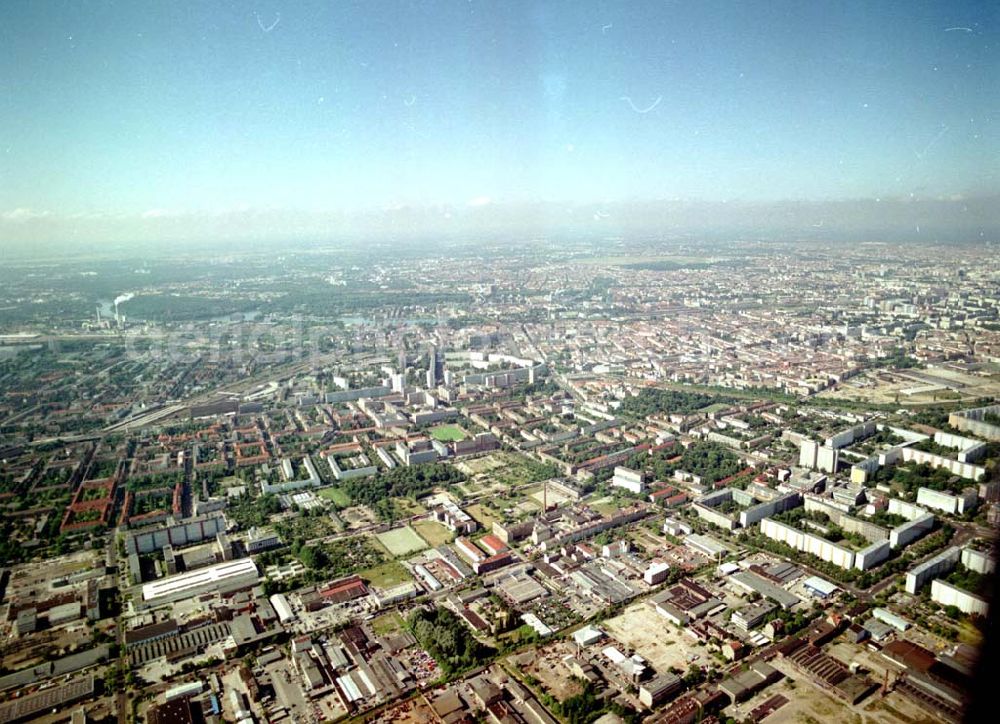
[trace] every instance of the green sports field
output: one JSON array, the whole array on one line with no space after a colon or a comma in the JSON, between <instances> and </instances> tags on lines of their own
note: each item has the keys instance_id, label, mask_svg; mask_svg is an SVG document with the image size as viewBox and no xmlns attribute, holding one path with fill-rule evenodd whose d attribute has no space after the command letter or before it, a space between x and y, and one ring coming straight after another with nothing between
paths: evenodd
<instances>
[{"instance_id":1,"label":"green sports field","mask_svg":"<svg viewBox=\"0 0 1000 724\"><path fill-rule=\"evenodd\" d=\"M404 556L424 549L428 546L423 539L409 526L405 526L376 534L376 538L389 552L394 557Z\"/></svg>"},{"instance_id":2,"label":"green sports field","mask_svg":"<svg viewBox=\"0 0 1000 724\"><path fill-rule=\"evenodd\" d=\"M466 434L462 428L457 425L441 425L430 430L429 433L434 439L444 442L460 441L466 438Z\"/></svg>"}]
</instances>

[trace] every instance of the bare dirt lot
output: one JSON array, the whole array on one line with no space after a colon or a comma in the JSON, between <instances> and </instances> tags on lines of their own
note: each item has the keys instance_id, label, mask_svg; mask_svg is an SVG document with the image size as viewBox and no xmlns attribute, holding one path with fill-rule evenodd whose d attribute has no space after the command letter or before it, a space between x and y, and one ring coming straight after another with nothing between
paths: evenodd
<instances>
[{"instance_id":1,"label":"bare dirt lot","mask_svg":"<svg viewBox=\"0 0 1000 724\"><path fill-rule=\"evenodd\" d=\"M545 691L560 701L581 693L582 687L564 662L565 658L575 653L573 644L560 642L532 651L527 651L508 660L511 669L519 671L526 677L531 677L537 680Z\"/></svg>"},{"instance_id":2,"label":"bare dirt lot","mask_svg":"<svg viewBox=\"0 0 1000 724\"><path fill-rule=\"evenodd\" d=\"M1000 393L1000 376L981 377L943 368L929 368L909 373L921 376L913 378L904 371L879 370L866 373L819 394L819 398L847 399L879 404L897 404L902 407L929 405L958 400L972 401L981 397L988 397Z\"/></svg>"},{"instance_id":3,"label":"bare dirt lot","mask_svg":"<svg viewBox=\"0 0 1000 724\"><path fill-rule=\"evenodd\" d=\"M770 662L787 675L782 681L767 688L748 701L726 710L728 715L741 719L756 707L772 696L780 694L790 701L766 718L768 724L789 724L793 723L824 724L828 722L856 722L860 724L914 724L938 721L911 700L899 693L891 693L883 699L877 692L856 705L852 706L827 693L812 683L806 675L787 662L778 660Z\"/></svg>"},{"instance_id":4,"label":"bare dirt lot","mask_svg":"<svg viewBox=\"0 0 1000 724\"><path fill-rule=\"evenodd\" d=\"M540 505L546 502L550 506L555 505L560 506L573 499L569 496L564 494L551 487L547 490L543 490L543 486L539 485L527 489L523 492Z\"/></svg>"},{"instance_id":5,"label":"bare dirt lot","mask_svg":"<svg viewBox=\"0 0 1000 724\"><path fill-rule=\"evenodd\" d=\"M377 517L367 506L355 506L344 509L340 514L341 518L351 530L367 526L379 522Z\"/></svg>"},{"instance_id":6,"label":"bare dirt lot","mask_svg":"<svg viewBox=\"0 0 1000 724\"><path fill-rule=\"evenodd\" d=\"M665 672L672 666L685 672L691 664L707 664L711 659L708 649L701 646L664 618L646 601L628 606L621 615L603 622L600 626L608 635L630 648L647 660L657 672Z\"/></svg>"},{"instance_id":7,"label":"bare dirt lot","mask_svg":"<svg viewBox=\"0 0 1000 724\"><path fill-rule=\"evenodd\" d=\"M399 722L406 724L431 724L439 720L424 699L421 697L408 700L387 709L372 721L382 723Z\"/></svg>"}]
</instances>

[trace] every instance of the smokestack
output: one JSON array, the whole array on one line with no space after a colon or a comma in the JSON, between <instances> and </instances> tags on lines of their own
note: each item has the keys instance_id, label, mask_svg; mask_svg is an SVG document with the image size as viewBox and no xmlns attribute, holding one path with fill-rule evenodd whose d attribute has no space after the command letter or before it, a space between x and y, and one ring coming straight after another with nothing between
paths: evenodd
<instances>
[{"instance_id":1,"label":"smokestack","mask_svg":"<svg viewBox=\"0 0 1000 724\"><path fill-rule=\"evenodd\" d=\"M130 300L134 298L134 294L130 292L120 295L115 298L113 304L114 304L116 321L120 328L123 324L123 319L119 312L119 304Z\"/></svg>"}]
</instances>

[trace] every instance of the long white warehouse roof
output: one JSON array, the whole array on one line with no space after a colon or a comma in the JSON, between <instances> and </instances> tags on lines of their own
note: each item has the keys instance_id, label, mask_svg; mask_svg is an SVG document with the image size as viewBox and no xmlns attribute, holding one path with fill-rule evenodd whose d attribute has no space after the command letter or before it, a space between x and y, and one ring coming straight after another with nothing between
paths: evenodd
<instances>
[{"instance_id":1,"label":"long white warehouse roof","mask_svg":"<svg viewBox=\"0 0 1000 724\"><path fill-rule=\"evenodd\" d=\"M279 593L271 596L270 601L278 616L280 622L285 623L294 619L295 616L287 599L284 594Z\"/></svg>"},{"instance_id":2,"label":"long white warehouse roof","mask_svg":"<svg viewBox=\"0 0 1000 724\"><path fill-rule=\"evenodd\" d=\"M252 560L247 558L226 562L189 572L179 574L145 584L143 588L143 600L148 601L178 594L186 590L221 583L228 579L249 574L258 575L257 567Z\"/></svg>"}]
</instances>

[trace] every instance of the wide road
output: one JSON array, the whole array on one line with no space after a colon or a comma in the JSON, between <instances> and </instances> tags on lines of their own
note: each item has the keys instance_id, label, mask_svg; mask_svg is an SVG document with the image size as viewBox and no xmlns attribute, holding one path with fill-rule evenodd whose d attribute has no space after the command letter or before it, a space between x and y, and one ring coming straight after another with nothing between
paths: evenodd
<instances>
[{"instance_id":1,"label":"wide road","mask_svg":"<svg viewBox=\"0 0 1000 724\"><path fill-rule=\"evenodd\" d=\"M119 724L128 724L128 704L124 676L124 672L129 671L129 663L124 644L124 620L122 616L118 616L116 620L116 639L115 643L118 653L118 663L121 673L120 684L115 696L115 707ZM106 557L115 562L119 577L120 578L127 564L126 560L119 559L115 536L111 535L108 540Z\"/></svg>"}]
</instances>

